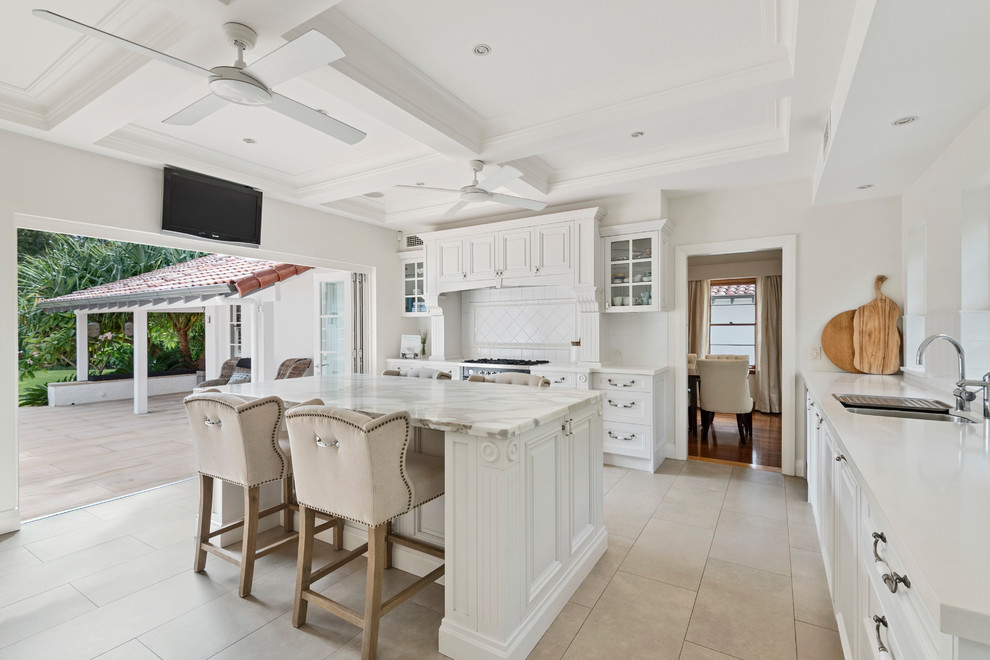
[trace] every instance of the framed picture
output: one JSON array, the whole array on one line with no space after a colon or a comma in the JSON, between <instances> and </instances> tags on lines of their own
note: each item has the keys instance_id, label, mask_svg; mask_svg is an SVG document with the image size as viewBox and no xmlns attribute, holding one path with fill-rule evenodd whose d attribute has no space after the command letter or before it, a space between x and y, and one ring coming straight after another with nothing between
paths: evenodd
<instances>
[{"instance_id":1,"label":"framed picture","mask_svg":"<svg viewBox=\"0 0 990 660\"><path fill-rule=\"evenodd\" d=\"M421 357L420 353L422 345L420 335L401 335L400 354L400 358L417 358Z\"/></svg>"}]
</instances>

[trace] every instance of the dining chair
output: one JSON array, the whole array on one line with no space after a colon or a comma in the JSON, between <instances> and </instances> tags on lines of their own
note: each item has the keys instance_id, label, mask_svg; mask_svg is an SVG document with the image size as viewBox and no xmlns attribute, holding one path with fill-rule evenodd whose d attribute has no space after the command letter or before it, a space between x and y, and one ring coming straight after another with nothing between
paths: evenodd
<instances>
[{"instance_id":1,"label":"dining chair","mask_svg":"<svg viewBox=\"0 0 990 660\"><path fill-rule=\"evenodd\" d=\"M439 380L451 380L452 377L450 373L440 370L424 367L412 367L410 368L387 369L382 372L382 376L396 376L418 378L425 378Z\"/></svg>"},{"instance_id":2,"label":"dining chair","mask_svg":"<svg viewBox=\"0 0 990 660\"><path fill-rule=\"evenodd\" d=\"M744 444L747 436L752 437L752 414L754 403L749 390L748 374L749 368L748 359L706 359L697 360L697 368L700 382L699 395L699 404L702 426L700 438L705 438L714 418L714 413L726 413L735 414L741 443ZM713 443L718 444L713 430L712 435Z\"/></svg>"},{"instance_id":3,"label":"dining chair","mask_svg":"<svg viewBox=\"0 0 990 660\"><path fill-rule=\"evenodd\" d=\"M544 377L532 374L512 372L505 372L486 375L478 374L469 375L468 382L480 382L529 386L538 387L550 387L550 380Z\"/></svg>"},{"instance_id":4,"label":"dining chair","mask_svg":"<svg viewBox=\"0 0 990 660\"><path fill-rule=\"evenodd\" d=\"M240 567L238 595L243 598L251 592L255 560L297 539L298 534L291 532L291 490L288 480L291 475L291 465L287 443L280 442L280 430L283 422L284 402L275 395L248 402L234 395L214 391L191 394L184 399L198 465L200 488L199 514L196 532L194 571L201 572L205 567L208 552ZM244 491L244 515L242 519L211 531L213 487L216 479L242 487ZM284 511L283 524L289 535L262 548L257 548L259 519ZM282 481L282 502L259 512L261 484ZM237 554L212 543L210 539L238 528L243 528L241 551Z\"/></svg>"},{"instance_id":5,"label":"dining chair","mask_svg":"<svg viewBox=\"0 0 990 660\"><path fill-rule=\"evenodd\" d=\"M380 618L444 574L443 564L382 603L383 571L391 566L392 544L398 544L443 560L444 551L412 538L392 534L391 520L444 494L444 459L409 450L410 418L405 410L373 418L354 411L318 406L297 406L286 414L300 513L300 536L292 624L298 628L306 623L309 602L363 629L362 658L368 660L376 658ZM313 569L314 515L318 511L367 525L368 542L318 569ZM368 557L364 611L363 615L313 589L312 584L365 553Z\"/></svg>"}]
</instances>

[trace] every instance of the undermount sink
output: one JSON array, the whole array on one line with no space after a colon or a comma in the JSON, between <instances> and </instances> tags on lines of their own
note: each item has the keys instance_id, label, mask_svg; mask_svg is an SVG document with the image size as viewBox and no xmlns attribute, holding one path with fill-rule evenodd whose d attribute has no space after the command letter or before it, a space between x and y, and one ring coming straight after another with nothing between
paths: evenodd
<instances>
[{"instance_id":1,"label":"undermount sink","mask_svg":"<svg viewBox=\"0 0 990 660\"><path fill-rule=\"evenodd\" d=\"M911 419L949 422L953 423L970 424L974 423L974 421L965 417L949 413L896 410L876 408L868 408L846 407L846 411L856 414Z\"/></svg>"}]
</instances>

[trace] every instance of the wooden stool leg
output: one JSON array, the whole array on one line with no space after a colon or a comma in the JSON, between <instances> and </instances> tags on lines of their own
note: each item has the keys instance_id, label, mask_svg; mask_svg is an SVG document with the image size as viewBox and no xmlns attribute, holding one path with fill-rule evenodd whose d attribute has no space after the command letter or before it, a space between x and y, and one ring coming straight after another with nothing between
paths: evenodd
<instances>
[{"instance_id":1,"label":"wooden stool leg","mask_svg":"<svg viewBox=\"0 0 990 660\"><path fill-rule=\"evenodd\" d=\"M333 535L333 548L335 551L339 551L343 549L343 542L344 522L342 518L337 518L333 527L334 530Z\"/></svg>"},{"instance_id":2,"label":"wooden stool leg","mask_svg":"<svg viewBox=\"0 0 990 660\"><path fill-rule=\"evenodd\" d=\"M315 512L301 505L299 509L300 517L300 528L298 545L296 585L292 621L292 625L298 628L306 622L308 607L308 601L304 600L303 593L309 589L311 584L312 564L314 540Z\"/></svg>"},{"instance_id":3,"label":"wooden stool leg","mask_svg":"<svg viewBox=\"0 0 990 660\"><path fill-rule=\"evenodd\" d=\"M287 475L282 481L282 502L287 506L282 512L282 523L286 534L293 532L293 511L288 505L293 502L294 485L293 484L292 475Z\"/></svg>"},{"instance_id":4,"label":"wooden stool leg","mask_svg":"<svg viewBox=\"0 0 990 660\"><path fill-rule=\"evenodd\" d=\"M196 537L196 544L194 562L194 572L201 572L206 567L207 551L202 549L202 543L208 542L211 524L213 491L213 477L200 474L200 503Z\"/></svg>"},{"instance_id":5,"label":"wooden stool leg","mask_svg":"<svg viewBox=\"0 0 990 660\"><path fill-rule=\"evenodd\" d=\"M393 550L394 544L386 540L386 555L384 568L389 569L393 567ZM392 523L391 521L385 524L386 530L386 536L392 533Z\"/></svg>"},{"instance_id":6,"label":"wooden stool leg","mask_svg":"<svg viewBox=\"0 0 990 660\"><path fill-rule=\"evenodd\" d=\"M253 577L255 558L257 547L260 486L245 488L245 498L244 505L245 513L243 531L240 580L238 595L244 597L250 594Z\"/></svg>"},{"instance_id":7,"label":"wooden stool leg","mask_svg":"<svg viewBox=\"0 0 990 660\"><path fill-rule=\"evenodd\" d=\"M368 560L368 569L366 587L366 595L363 638L362 643L362 660L372 660L376 659L378 637L381 614L382 585L387 551L386 546L387 525L380 525L373 528L369 527Z\"/></svg>"}]
</instances>

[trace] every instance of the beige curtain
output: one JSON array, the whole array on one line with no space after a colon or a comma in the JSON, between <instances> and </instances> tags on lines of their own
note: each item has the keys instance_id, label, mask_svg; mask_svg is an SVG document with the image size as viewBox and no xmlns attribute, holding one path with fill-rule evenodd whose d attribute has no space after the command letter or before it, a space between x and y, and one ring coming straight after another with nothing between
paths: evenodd
<instances>
[{"instance_id":1,"label":"beige curtain","mask_svg":"<svg viewBox=\"0 0 990 660\"><path fill-rule=\"evenodd\" d=\"M779 413L781 409L781 285L781 276L761 276L757 278L756 293L757 338L756 353L756 366L758 385L754 398L756 411L772 413Z\"/></svg>"},{"instance_id":2,"label":"beige curtain","mask_svg":"<svg viewBox=\"0 0 990 660\"><path fill-rule=\"evenodd\" d=\"M709 352L710 288L711 290L710 280L688 281L688 353L694 353L701 357Z\"/></svg>"}]
</instances>

